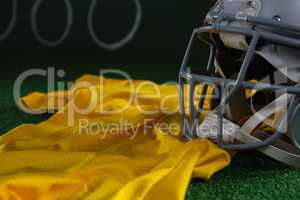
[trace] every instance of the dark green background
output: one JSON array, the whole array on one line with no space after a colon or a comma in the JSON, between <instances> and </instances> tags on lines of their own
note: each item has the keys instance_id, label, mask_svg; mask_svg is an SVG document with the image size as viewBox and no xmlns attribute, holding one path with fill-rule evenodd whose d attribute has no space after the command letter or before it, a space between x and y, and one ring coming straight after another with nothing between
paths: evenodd
<instances>
[{"instance_id":1,"label":"dark green background","mask_svg":"<svg viewBox=\"0 0 300 200\"><path fill-rule=\"evenodd\" d=\"M32 32L30 24L30 12L36 0L27 0L25 1L17 0L19 8L17 22L12 34L5 40L0 42L0 59L10 63L16 59L21 62L23 58L35 61L40 60L43 62L78 62L100 62L128 64L140 63L169 64L178 64L181 60L190 35L193 28L200 25L213 0L199 1L193 0L188 2L181 0L151 0L153 1L140 0L142 6L143 16L141 25L133 40L121 49L111 52L103 49L94 44L89 34L87 26L87 15L91 0L80 1L76 0L68 0L72 3L74 21L70 34L64 42L56 47L51 48L43 46L37 42ZM99 0L94 15L94 27L98 36L104 41L109 42L117 41L123 37L128 31L133 23L135 15L135 5L132 0ZM43 38L51 41L59 38L65 28L66 22L66 7L63 0L44 0L38 11L38 27ZM0 5L0 34L4 31L9 21L12 12L11 0L1 0Z\"/></svg>"},{"instance_id":2,"label":"dark green background","mask_svg":"<svg viewBox=\"0 0 300 200\"><path fill-rule=\"evenodd\" d=\"M46 119L50 115L32 115L26 114L19 110L13 101L12 94L14 81L19 74L29 68L45 68L52 66L66 71L66 76L58 81L71 81L86 73L99 74L99 69L110 68L118 68L127 72L135 79L149 79L157 82L176 81L177 73L186 45L193 27L198 26L212 1L189 1L167 0L163 1L155 0L151 1L141 0L144 15L141 28L137 33L133 41L122 49L113 52L109 52L97 47L92 41L87 32L86 23L87 12L90 1L83 1L71 0L74 10L74 23L71 34L63 44L54 48L47 48L37 43L32 35L29 23L29 12L34 0L28 0L24 1L18 0L19 6L19 15L17 25L13 32L7 40L0 42L0 60L1 65L0 82L0 133L4 133L22 123L36 123ZM194 180L191 184L187 193L187 199L193 200L200 199L206 200L241 199L257 200L268 199L300 199L300 172L270 159L255 151L238 153L234 158L231 165L208 181ZM101 0L99 11L95 16L101 20L95 22L99 32L105 41L112 41L121 37L131 24L133 16L131 11L134 7L130 0ZM45 38L54 39L59 35L64 27L64 4L59 0L46 0L41 8L39 21L41 32ZM25 81L22 90L24 95L32 91L46 91L46 80L40 77L36 77ZM10 15L10 0L0 0L0 33L5 27ZM205 63L207 59L203 56L198 56L201 62Z\"/></svg>"}]
</instances>

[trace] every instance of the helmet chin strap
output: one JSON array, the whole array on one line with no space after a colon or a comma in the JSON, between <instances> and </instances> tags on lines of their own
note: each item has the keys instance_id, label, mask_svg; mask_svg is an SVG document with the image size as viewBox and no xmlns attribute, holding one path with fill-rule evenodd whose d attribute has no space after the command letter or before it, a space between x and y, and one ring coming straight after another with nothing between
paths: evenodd
<instances>
[{"instance_id":1,"label":"helmet chin strap","mask_svg":"<svg viewBox=\"0 0 300 200\"><path fill-rule=\"evenodd\" d=\"M236 140L243 143L253 143L262 142L262 137L266 137L264 133L257 133L256 137L250 134L264 121L274 114L287 107L294 97L294 95L289 94L285 94L274 100L274 101L257 112L244 123L242 127L240 127L236 124L224 118L223 124L224 132L224 140L231 143ZM258 150L266 155L274 159L291 166L295 167L300 168L300 150L296 148L292 145L285 142L281 140L279 140L273 144L260 149ZM197 136L203 138L209 138L215 140L217 139L217 133L216 128L218 125L218 119L214 112L210 112L207 116L201 125L197 129ZM286 131L285 129L280 131Z\"/></svg>"}]
</instances>

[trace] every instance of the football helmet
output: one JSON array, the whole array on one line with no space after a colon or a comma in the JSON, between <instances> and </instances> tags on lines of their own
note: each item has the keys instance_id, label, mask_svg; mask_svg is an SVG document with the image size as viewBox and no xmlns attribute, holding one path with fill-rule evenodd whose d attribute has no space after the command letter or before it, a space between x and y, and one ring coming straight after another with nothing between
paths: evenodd
<instances>
[{"instance_id":1,"label":"football helmet","mask_svg":"<svg viewBox=\"0 0 300 200\"><path fill-rule=\"evenodd\" d=\"M194 29L183 60L179 75L180 97L180 111L182 118L182 128L183 136L188 139L199 137L208 137L214 140L222 148L230 150L241 150L258 149L269 156L291 166L300 167L300 71L300 0L218 0L205 17L204 26ZM204 45L209 45L209 57L206 69L194 69L189 61L197 41L202 41ZM205 110L203 106L206 100L210 101L211 107L209 111ZM202 92L195 92L200 84ZM208 94L209 87L213 90L213 94ZM189 93L188 98L185 98L185 91Z\"/></svg>"}]
</instances>

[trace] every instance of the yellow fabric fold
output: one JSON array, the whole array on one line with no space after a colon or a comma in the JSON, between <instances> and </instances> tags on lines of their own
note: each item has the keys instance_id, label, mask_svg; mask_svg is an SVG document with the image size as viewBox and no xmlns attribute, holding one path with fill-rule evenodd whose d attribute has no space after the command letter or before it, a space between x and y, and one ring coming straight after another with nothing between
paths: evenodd
<instances>
[{"instance_id":1,"label":"yellow fabric fold","mask_svg":"<svg viewBox=\"0 0 300 200\"><path fill-rule=\"evenodd\" d=\"M134 199L145 200L168 199L183 200L189 183L192 178L210 179L212 175L230 164L230 155L205 138L192 141L183 141L180 136L180 118L178 112L178 85L158 85L152 82L140 80L132 81L112 79L90 75L85 75L76 81L73 88L68 91L60 91L47 94L36 92L22 98L22 102L30 110L57 110L56 114L40 124L24 124L12 130L0 137L0 161L0 200L70 199L129 200ZM210 109L209 99L205 100L205 108ZM195 92L200 95L202 87L198 86ZM78 109L84 110L89 112L79 112ZM187 91L185 98L189 95Z\"/></svg>"}]
</instances>

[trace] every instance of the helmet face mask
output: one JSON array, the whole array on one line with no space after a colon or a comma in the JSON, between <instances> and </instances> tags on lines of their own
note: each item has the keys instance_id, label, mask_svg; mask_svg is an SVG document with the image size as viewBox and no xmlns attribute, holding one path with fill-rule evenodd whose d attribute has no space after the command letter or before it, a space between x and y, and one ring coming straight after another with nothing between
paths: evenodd
<instances>
[{"instance_id":1,"label":"helmet face mask","mask_svg":"<svg viewBox=\"0 0 300 200\"><path fill-rule=\"evenodd\" d=\"M203 124L209 125L209 120L214 120L215 140L220 147L230 150L237 150L260 149L268 155L287 164L300 167L300 156L299 143L300 137L296 133L298 129L290 123L296 119L300 109L299 102L300 87L297 86L300 81L300 28L285 22L281 17L287 14L285 10L272 13L266 8L273 2L269 0L219 0L206 16L205 25L194 30L185 54L179 74L180 96L180 110L182 118L183 136L189 139L199 136L199 127L203 128ZM210 47L210 54L205 73L194 73L188 68L191 51L197 38L203 39L203 34L209 34L207 42ZM210 88L215 92L209 97L213 103L210 111L205 111L203 107L207 93ZM266 122L268 127L275 131L271 134L262 133L257 135L257 127L261 126ZM296 145L287 144L279 139L289 132L290 140ZM186 81L189 86L189 96L188 100L184 98ZM204 112L209 113L204 121L199 122L199 118ZM202 92L194 94L199 82L202 86ZM246 96L249 91L256 91L255 95ZM287 4L297 2L294 0L287 0ZM228 131L231 127L232 133L228 136ZM275 119L268 124L270 118ZM253 82L254 78L260 82ZM278 4L279 0L275 0ZM245 123L241 123L247 119Z\"/></svg>"}]
</instances>

